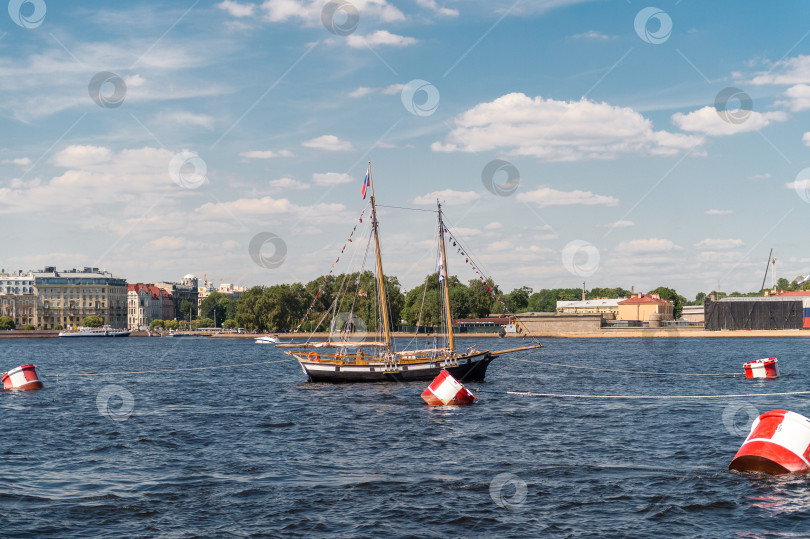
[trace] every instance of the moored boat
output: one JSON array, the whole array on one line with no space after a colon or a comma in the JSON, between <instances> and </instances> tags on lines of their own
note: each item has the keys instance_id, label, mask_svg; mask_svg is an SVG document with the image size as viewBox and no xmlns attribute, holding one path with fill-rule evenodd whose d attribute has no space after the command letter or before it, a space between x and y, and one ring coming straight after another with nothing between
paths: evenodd
<instances>
[{"instance_id":1,"label":"moored boat","mask_svg":"<svg viewBox=\"0 0 810 539\"><path fill-rule=\"evenodd\" d=\"M266 336L256 337L254 340L255 343L260 344L276 344L280 342L277 336L271 335L264 335Z\"/></svg>"},{"instance_id":2,"label":"moored boat","mask_svg":"<svg viewBox=\"0 0 810 539\"><path fill-rule=\"evenodd\" d=\"M338 383L355 382L420 381L433 380L444 369L461 382L484 380L487 368L494 359L503 354L543 347L539 343L529 346L499 351L481 350L471 347L465 351L457 351L453 331L446 259L445 236L448 232L443 221L441 204L437 202L439 255L438 264L442 304L443 331L440 342L428 348L408 348L397 350L392 337L390 311L380 249L379 229L370 162L363 188L363 195L370 187L371 227L369 242L373 243L376 262L377 328L381 328L373 340L351 340L352 334L349 328L356 329L354 312L348 313L345 330L325 341L314 341L311 336L305 343L286 343L275 346L295 358L310 381ZM336 299L326 314L337 312L338 299ZM355 297L363 295L365 290L353 292Z\"/></svg>"},{"instance_id":3,"label":"moored boat","mask_svg":"<svg viewBox=\"0 0 810 539\"><path fill-rule=\"evenodd\" d=\"M117 329L111 328L108 324L100 327L86 327L80 326L76 331L62 331L57 335L60 337L126 337L131 334L131 330L121 329Z\"/></svg>"}]
</instances>

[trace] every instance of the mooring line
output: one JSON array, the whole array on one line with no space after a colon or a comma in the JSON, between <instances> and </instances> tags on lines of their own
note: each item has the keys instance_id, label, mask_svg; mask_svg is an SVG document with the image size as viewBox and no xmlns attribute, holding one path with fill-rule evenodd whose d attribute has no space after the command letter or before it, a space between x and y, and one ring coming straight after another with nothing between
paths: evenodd
<instances>
[{"instance_id":1,"label":"mooring line","mask_svg":"<svg viewBox=\"0 0 810 539\"><path fill-rule=\"evenodd\" d=\"M712 395L603 395L569 394L543 393L494 390L489 390L477 388L469 388L475 391L485 393L491 393L524 396L556 398L580 398L603 399L654 399L663 400L702 399L736 398L755 397L766 397L810 394L810 391L779 392L773 393L726 394Z\"/></svg>"},{"instance_id":2,"label":"mooring line","mask_svg":"<svg viewBox=\"0 0 810 539\"><path fill-rule=\"evenodd\" d=\"M530 360L517 358L506 358L515 361L519 361L538 364L564 367L599 371L628 373L639 374L662 375L700 376L745 376L745 374L737 372L733 373L694 373L672 372L663 372L641 371L622 369L615 369L592 367L572 365Z\"/></svg>"},{"instance_id":3,"label":"mooring line","mask_svg":"<svg viewBox=\"0 0 810 539\"><path fill-rule=\"evenodd\" d=\"M109 372L101 373L77 373L55 374L45 374L42 376L53 377L78 376L96 376L119 375L144 374L152 374L203 370L207 370L258 365L285 362L291 359L278 360L250 363L224 365L200 367L172 369L141 371Z\"/></svg>"}]
</instances>

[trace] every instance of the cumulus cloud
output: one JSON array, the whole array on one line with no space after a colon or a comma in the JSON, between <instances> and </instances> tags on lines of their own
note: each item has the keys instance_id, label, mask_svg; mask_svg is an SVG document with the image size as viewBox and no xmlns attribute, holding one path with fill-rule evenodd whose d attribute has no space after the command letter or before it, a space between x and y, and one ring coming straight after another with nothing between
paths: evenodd
<instances>
[{"instance_id":1,"label":"cumulus cloud","mask_svg":"<svg viewBox=\"0 0 810 539\"><path fill-rule=\"evenodd\" d=\"M462 205L469 204L478 200L481 198L480 194L470 191L464 192L451 189L431 192L424 195L418 196L412 200L412 203L420 205L435 205L437 200L448 206L453 205Z\"/></svg>"},{"instance_id":2,"label":"cumulus cloud","mask_svg":"<svg viewBox=\"0 0 810 539\"><path fill-rule=\"evenodd\" d=\"M293 157L293 153L287 150L281 150L277 152L270 150L254 150L250 151L240 152L239 155L247 159L271 159L281 157Z\"/></svg>"},{"instance_id":3,"label":"cumulus cloud","mask_svg":"<svg viewBox=\"0 0 810 539\"><path fill-rule=\"evenodd\" d=\"M651 238L649 239L638 239L621 242L614 250L619 254L635 255L644 254L654 254L669 253L684 250L670 240L658 238Z\"/></svg>"},{"instance_id":4,"label":"cumulus cloud","mask_svg":"<svg viewBox=\"0 0 810 539\"><path fill-rule=\"evenodd\" d=\"M273 188L283 190L302 190L309 189L310 186L291 178L284 177L279 179L271 180L268 184Z\"/></svg>"},{"instance_id":5,"label":"cumulus cloud","mask_svg":"<svg viewBox=\"0 0 810 539\"><path fill-rule=\"evenodd\" d=\"M768 71L757 73L748 83L754 85L790 85L806 83L810 83L810 56L806 55L800 55L775 63Z\"/></svg>"},{"instance_id":6,"label":"cumulus cloud","mask_svg":"<svg viewBox=\"0 0 810 539\"><path fill-rule=\"evenodd\" d=\"M612 196L601 195L595 194L589 191L576 190L570 191L561 191L545 186L541 186L533 191L517 194L517 200L519 201L533 204L539 207L552 206L575 205L595 205L616 206L620 201Z\"/></svg>"},{"instance_id":7,"label":"cumulus cloud","mask_svg":"<svg viewBox=\"0 0 810 539\"><path fill-rule=\"evenodd\" d=\"M355 149L350 141L343 141L334 135L324 135L301 143L303 147L332 151L349 151Z\"/></svg>"},{"instance_id":8,"label":"cumulus cloud","mask_svg":"<svg viewBox=\"0 0 810 539\"><path fill-rule=\"evenodd\" d=\"M791 111L796 112L810 109L810 85L806 84L799 84L789 88L782 94L788 99L778 101L773 104L776 106L787 106Z\"/></svg>"},{"instance_id":9,"label":"cumulus cloud","mask_svg":"<svg viewBox=\"0 0 810 539\"><path fill-rule=\"evenodd\" d=\"M788 115L782 111L776 111L761 113L751 110L747 119L741 123L737 124L728 122L722 119L714 107L708 106L686 114L677 113L672 116L672 122L677 126L685 131L695 132L715 136L731 135L745 132L756 131L765 127L774 122L782 122L788 120Z\"/></svg>"},{"instance_id":10,"label":"cumulus cloud","mask_svg":"<svg viewBox=\"0 0 810 539\"><path fill-rule=\"evenodd\" d=\"M810 147L810 132L805 132L802 137L802 141L804 145Z\"/></svg>"},{"instance_id":11,"label":"cumulus cloud","mask_svg":"<svg viewBox=\"0 0 810 539\"><path fill-rule=\"evenodd\" d=\"M379 46L405 47L419 42L414 38L391 33L385 30L379 30L365 36L353 34L347 36L346 40L348 45L353 48L361 48Z\"/></svg>"},{"instance_id":12,"label":"cumulus cloud","mask_svg":"<svg viewBox=\"0 0 810 539\"><path fill-rule=\"evenodd\" d=\"M161 124L171 126L186 126L201 127L209 130L213 129L214 118L208 115L202 114L197 114L185 111L162 112L156 116L156 121Z\"/></svg>"},{"instance_id":13,"label":"cumulus cloud","mask_svg":"<svg viewBox=\"0 0 810 539\"><path fill-rule=\"evenodd\" d=\"M695 248L702 251L718 251L735 249L744 246L743 240L737 239L717 239L707 238L695 244Z\"/></svg>"},{"instance_id":14,"label":"cumulus cloud","mask_svg":"<svg viewBox=\"0 0 810 539\"><path fill-rule=\"evenodd\" d=\"M647 154L670 155L702 143L703 137L654 130L651 121L633 109L595 102L583 98L578 101L561 101L539 97L532 98L522 93L510 93L490 102L480 104L454 118L455 127L443 142L434 142L431 147L436 152L478 152L502 149L513 155L528 155L551 161L574 161L588 159L612 159L627 154Z\"/></svg>"},{"instance_id":15,"label":"cumulus cloud","mask_svg":"<svg viewBox=\"0 0 810 539\"><path fill-rule=\"evenodd\" d=\"M626 228L635 226L635 222L628 220L619 220L612 223L602 224L597 225L597 227L602 228L608 228L612 229L617 228Z\"/></svg>"},{"instance_id":16,"label":"cumulus cloud","mask_svg":"<svg viewBox=\"0 0 810 539\"><path fill-rule=\"evenodd\" d=\"M456 9L441 7L437 4L436 0L417 0L417 4L433 11L439 15L450 17L456 17L459 15L459 11Z\"/></svg>"},{"instance_id":17,"label":"cumulus cloud","mask_svg":"<svg viewBox=\"0 0 810 539\"><path fill-rule=\"evenodd\" d=\"M0 164L10 164L20 166L30 166L32 163L31 159L27 157L22 158L8 159L0 161Z\"/></svg>"},{"instance_id":18,"label":"cumulus cloud","mask_svg":"<svg viewBox=\"0 0 810 539\"><path fill-rule=\"evenodd\" d=\"M399 94L405 86L404 84L393 84L386 87L359 87L348 94L349 97L354 98L361 98L370 95L380 94L385 95L392 95Z\"/></svg>"},{"instance_id":19,"label":"cumulus cloud","mask_svg":"<svg viewBox=\"0 0 810 539\"><path fill-rule=\"evenodd\" d=\"M344 173L328 172L330 173L315 173L312 177L315 184L319 186L331 186L350 183L354 182L356 180L351 176Z\"/></svg>"},{"instance_id":20,"label":"cumulus cloud","mask_svg":"<svg viewBox=\"0 0 810 539\"><path fill-rule=\"evenodd\" d=\"M242 3L230 0L226 0L216 5L234 18L257 17L266 22L277 23L296 21L307 26L316 26L321 24L321 13L325 2L321 0L265 0L259 4L253 3ZM385 22L405 21L405 17L403 13L385 0L352 0L351 3L363 17L367 17Z\"/></svg>"}]
</instances>

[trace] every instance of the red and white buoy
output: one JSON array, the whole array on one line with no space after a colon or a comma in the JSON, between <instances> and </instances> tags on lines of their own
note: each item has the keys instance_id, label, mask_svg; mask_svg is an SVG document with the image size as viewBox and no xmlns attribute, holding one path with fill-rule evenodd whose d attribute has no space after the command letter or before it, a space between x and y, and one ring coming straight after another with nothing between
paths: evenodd
<instances>
[{"instance_id":1,"label":"red and white buoy","mask_svg":"<svg viewBox=\"0 0 810 539\"><path fill-rule=\"evenodd\" d=\"M743 366L746 378L777 378L779 375L778 363L777 358L773 357L746 362Z\"/></svg>"},{"instance_id":2,"label":"red and white buoy","mask_svg":"<svg viewBox=\"0 0 810 539\"><path fill-rule=\"evenodd\" d=\"M448 371L443 369L440 373L426 389L421 395L427 404L431 406L471 404L477 399L474 394L467 389L451 375Z\"/></svg>"},{"instance_id":3,"label":"red and white buoy","mask_svg":"<svg viewBox=\"0 0 810 539\"><path fill-rule=\"evenodd\" d=\"M782 410L772 410L761 415L753 422L751 431L729 466L731 470L754 472L777 473L806 472L810 471L810 419L794 412Z\"/></svg>"},{"instance_id":4,"label":"red and white buoy","mask_svg":"<svg viewBox=\"0 0 810 539\"><path fill-rule=\"evenodd\" d=\"M3 384L3 390L9 390L13 389L20 390L27 390L40 389L44 387L43 383L39 379L36 370L35 365L29 364L18 367L3 374L1 379Z\"/></svg>"}]
</instances>

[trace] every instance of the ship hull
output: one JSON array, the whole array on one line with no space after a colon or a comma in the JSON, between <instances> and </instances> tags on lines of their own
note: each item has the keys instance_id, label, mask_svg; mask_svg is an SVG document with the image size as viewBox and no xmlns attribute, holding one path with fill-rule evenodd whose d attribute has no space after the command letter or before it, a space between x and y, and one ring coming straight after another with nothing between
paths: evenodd
<instances>
[{"instance_id":1,"label":"ship hull","mask_svg":"<svg viewBox=\"0 0 810 539\"><path fill-rule=\"evenodd\" d=\"M328 363L313 362L297 358L304 372L311 382L336 383L363 383L426 381L432 381L444 368L458 380L462 382L483 381L489 364L494 358L488 351L480 354L460 357L457 365L451 365L440 359L431 361L401 364L396 372L387 371L382 364L362 365L355 365L351 364L339 365Z\"/></svg>"}]
</instances>

